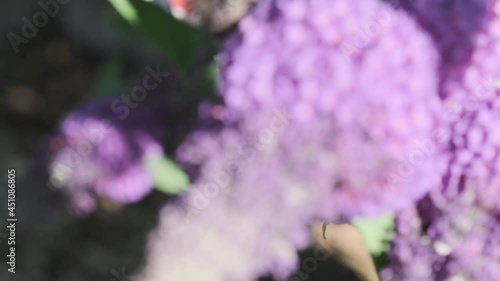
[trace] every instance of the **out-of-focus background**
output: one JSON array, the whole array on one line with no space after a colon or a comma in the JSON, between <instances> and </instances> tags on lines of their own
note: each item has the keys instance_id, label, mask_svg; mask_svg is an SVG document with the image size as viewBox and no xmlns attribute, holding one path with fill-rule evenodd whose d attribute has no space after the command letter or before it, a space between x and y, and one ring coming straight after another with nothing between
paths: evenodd
<instances>
[{"instance_id":1,"label":"out-of-focus background","mask_svg":"<svg viewBox=\"0 0 500 281\"><path fill-rule=\"evenodd\" d=\"M186 27L165 27L164 39L151 38L135 29L126 7L120 7L120 1L88 0L50 1L22 0L1 0L0 5L0 100L0 170L16 169L16 189L16 274L7 273L7 229L0 229L1 280L74 281L94 280L113 281L128 281L144 263L144 256L149 232L155 227L159 210L172 196L156 191L136 203L125 206L117 206L109 202L101 202L99 211L84 217L75 216L64 193L50 181L46 159L50 143L64 117L75 108L91 99L104 97L119 98L121 94L128 93L148 73L147 68L159 68L169 75L147 98L156 95L169 102L171 121L165 121L171 137L163 145L169 154L196 123L201 100L216 100L213 90L216 86L211 74L210 63L214 47L224 38L225 33L204 30L186 34ZM324 280L333 274L339 278L344 275L346 280L353 280L353 274L332 261L326 261L306 280ZM199 48L179 54L176 48L165 55L161 46L199 36L209 35L192 43ZM192 66L185 77L189 77L190 91L179 85L178 65L185 65L186 55ZM156 1L158 6L168 10L167 2ZM312 249L303 253L304 258L313 255ZM2 221L6 216L2 204Z\"/></svg>"},{"instance_id":2,"label":"out-of-focus background","mask_svg":"<svg viewBox=\"0 0 500 281\"><path fill-rule=\"evenodd\" d=\"M141 281L164 280L197 281L239 280L288 281L356 280L356 275L333 258L353 253L331 252L325 259L312 246L311 225L325 221L332 223L347 222L357 228L368 266L371 257L383 281L495 281L500 274L500 137L497 124L500 119L500 69L495 59L500 57L500 0L362 0L310 0L0 0L0 194L0 280L25 281Z\"/></svg>"},{"instance_id":3,"label":"out-of-focus background","mask_svg":"<svg viewBox=\"0 0 500 281\"><path fill-rule=\"evenodd\" d=\"M74 108L90 99L106 96L117 97L130 91L146 72L146 67L158 67L171 75L154 91L160 94L172 92L167 98L175 100L180 93L175 90L175 71L171 71L171 65L156 45L146 38L124 19L110 2L99 0L43 1L50 13L36 0L1 0L0 5L0 95L1 99L0 120L0 170L15 169L17 181L16 212L18 219L16 231L16 274L7 273L7 236L0 236L1 262L0 280L107 280L125 281L141 265L148 233L155 226L158 210L168 198L160 193L154 193L138 203L122 209L99 212L84 218L77 218L71 212L64 194L50 183L44 162L48 139L53 135L64 116ZM187 102L172 110L183 112L173 124L178 123L171 131L178 129L180 135L189 127L196 114ZM4 189L2 189L2 227L0 234L8 235L5 226ZM183 35L166 32L165 37L169 40L175 40ZM38 20L41 26L27 27L26 21L32 23ZM6 174L2 172L2 180L7 180Z\"/></svg>"}]
</instances>

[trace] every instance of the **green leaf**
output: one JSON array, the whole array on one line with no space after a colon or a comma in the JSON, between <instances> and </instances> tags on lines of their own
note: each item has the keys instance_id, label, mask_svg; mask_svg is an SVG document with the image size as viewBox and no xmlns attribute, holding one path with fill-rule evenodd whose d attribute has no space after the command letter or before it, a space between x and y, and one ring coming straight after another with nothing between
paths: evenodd
<instances>
[{"instance_id":1,"label":"green leaf","mask_svg":"<svg viewBox=\"0 0 500 281\"><path fill-rule=\"evenodd\" d=\"M119 14L132 25L135 26L139 26L140 23L140 19L138 14L135 8L130 1L131 0L108 0Z\"/></svg>"},{"instance_id":2,"label":"green leaf","mask_svg":"<svg viewBox=\"0 0 500 281\"><path fill-rule=\"evenodd\" d=\"M123 60L119 57L114 57L100 65L98 70L90 92L94 96L105 96L125 90L124 87L127 83L123 80L123 73L124 65Z\"/></svg>"},{"instance_id":3,"label":"green leaf","mask_svg":"<svg viewBox=\"0 0 500 281\"><path fill-rule=\"evenodd\" d=\"M200 47L214 46L215 42L211 35L206 31L192 27L174 18L172 15L156 5L153 5L143 0L109 0L120 4L113 4L116 10L132 25L138 28L144 36L150 39L162 52L170 62L186 71L190 66L194 64L195 60L199 55Z\"/></svg>"},{"instance_id":4,"label":"green leaf","mask_svg":"<svg viewBox=\"0 0 500 281\"><path fill-rule=\"evenodd\" d=\"M201 99L215 99L217 96L217 84L220 79L220 71L215 59L208 64L200 67L202 74L199 80L200 80L195 93L199 95Z\"/></svg>"},{"instance_id":5,"label":"green leaf","mask_svg":"<svg viewBox=\"0 0 500 281\"><path fill-rule=\"evenodd\" d=\"M151 156L146 155L143 159L145 165L147 169L150 173L153 179L154 184L156 189L163 192L167 194L178 194L186 190L189 184L189 179L182 169L181 169L171 160L167 157Z\"/></svg>"},{"instance_id":6,"label":"green leaf","mask_svg":"<svg viewBox=\"0 0 500 281\"><path fill-rule=\"evenodd\" d=\"M392 238L394 234L394 217L391 213L387 213L377 218L366 218L358 217L353 220L353 224L359 229L363 236L369 250L372 255L377 256L381 254L389 248L389 242Z\"/></svg>"},{"instance_id":7,"label":"green leaf","mask_svg":"<svg viewBox=\"0 0 500 281\"><path fill-rule=\"evenodd\" d=\"M205 74L207 79L211 80L212 81L219 81L220 77L220 70L218 65L214 57L214 60L207 66Z\"/></svg>"}]
</instances>

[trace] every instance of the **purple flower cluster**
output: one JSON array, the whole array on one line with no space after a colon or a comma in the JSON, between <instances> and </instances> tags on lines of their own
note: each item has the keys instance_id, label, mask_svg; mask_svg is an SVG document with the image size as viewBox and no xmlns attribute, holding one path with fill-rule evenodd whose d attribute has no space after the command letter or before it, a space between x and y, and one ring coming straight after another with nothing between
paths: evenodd
<instances>
[{"instance_id":1,"label":"purple flower cluster","mask_svg":"<svg viewBox=\"0 0 500 281\"><path fill-rule=\"evenodd\" d=\"M443 186L431 192L426 200L419 203L420 214L401 214L398 224L399 231L391 251L392 259L391 267L384 272L386 280L495 280L500 273L500 134L496 124L500 121L500 92L495 87L495 82L500 76L500 67L492 61L500 55L500 1L491 0L475 1L446 1L412 1L404 5L433 36L441 56L441 86L440 93L448 109L447 114L451 135L447 148L448 162L446 171L443 175ZM428 271L413 270L416 260L432 270ZM409 231L409 221L421 222L423 226ZM449 23L443 25L443 20Z\"/></svg>"},{"instance_id":2,"label":"purple flower cluster","mask_svg":"<svg viewBox=\"0 0 500 281\"><path fill-rule=\"evenodd\" d=\"M382 280L387 281L431 281L438 271L442 271L442 264L446 261L446 257L437 255L431 243L430 238L422 234L423 225L417 211L416 207L412 206L399 213L396 220L396 235L392 242L390 257L390 264L388 268L384 269L381 273Z\"/></svg>"},{"instance_id":3,"label":"purple flower cluster","mask_svg":"<svg viewBox=\"0 0 500 281\"><path fill-rule=\"evenodd\" d=\"M442 91L440 93L442 97L447 97L451 93L446 89L453 86L457 83L461 83L462 79L467 75L467 69L477 50L477 38L485 35L481 31L489 31L484 26L484 21L489 18L493 18L498 8L497 0L459 0L455 1L443 0L422 0L418 1L406 0L402 0L401 3L404 8L416 17L421 24L433 37L442 59L440 68L441 74Z\"/></svg>"},{"instance_id":4,"label":"purple flower cluster","mask_svg":"<svg viewBox=\"0 0 500 281\"><path fill-rule=\"evenodd\" d=\"M439 146L424 154L418 144L432 139L434 131L442 125L441 104L437 94L437 58L430 40L410 18L377 1L320 0L314 1L264 0L241 22L239 31L228 43L219 58L222 76L222 93L226 103L224 117L227 127L216 133L196 132L178 151L179 159L193 175L194 182L178 203L167 206L161 216L160 225L151 242L148 264L139 279L144 281L167 280L252 280L269 272L281 280L294 271L297 264L297 249L307 246L310 241L309 226L316 219L331 219L341 214L376 213L383 210L403 208L439 183L444 169Z\"/></svg>"},{"instance_id":5,"label":"purple flower cluster","mask_svg":"<svg viewBox=\"0 0 500 281\"><path fill-rule=\"evenodd\" d=\"M308 138L299 131L285 130L289 122L279 114L274 116L267 116L252 120L251 126L261 125L260 133L252 135L236 129L225 129L219 133L197 132L179 150L180 161L196 167L196 180L178 204L166 206L161 218L161 224L153 239L147 267L141 280L253 280L264 274L271 273L280 280L293 273L298 261L297 249L305 248L310 240L309 226L312 220L325 217L331 213L326 202L331 201L330 177L316 177L320 170L324 172L331 167L331 160L322 151L309 143ZM286 133L302 151L292 151L292 146L278 145L277 141ZM197 271L191 270L196 265Z\"/></svg>"},{"instance_id":6,"label":"purple flower cluster","mask_svg":"<svg viewBox=\"0 0 500 281\"><path fill-rule=\"evenodd\" d=\"M391 262L389 267L382 272L383 281L398 280L420 281L427 280L437 281L458 280L495 280L500 273L500 210L494 205L498 203L481 197L482 191L477 189L483 187L474 180L463 185L460 190L436 190L418 204L418 211L414 207L405 211L398 215L397 226L397 232L390 253ZM487 187L493 189L493 186Z\"/></svg>"},{"instance_id":7,"label":"purple flower cluster","mask_svg":"<svg viewBox=\"0 0 500 281\"><path fill-rule=\"evenodd\" d=\"M495 81L500 78L500 66L494 63L494 58L500 57L500 1L493 0L457 1L427 1L419 1L403 2L406 7L434 37L437 46L441 56L441 96L445 98L445 103L447 107L447 119L451 121L452 137L450 142L451 162L446 180L448 185L456 186L463 176L487 182L494 176L500 172L500 159L497 155L500 151L500 138L494 124L500 120L500 91L495 88ZM444 20L449 24L443 24Z\"/></svg>"},{"instance_id":8,"label":"purple flower cluster","mask_svg":"<svg viewBox=\"0 0 500 281\"><path fill-rule=\"evenodd\" d=\"M304 128L304 134L311 134L310 142L322 147L325 154L333 154L336 160L330 171L322 175L333 177L337 200L331 203L339 207L340 212L348 215L374 213L389 209L399 209L419 198L432 187L439 184L445 161L440 155L441 147L433 143L429 149L423 149L422 144L433 140L443 124L442 105L437 93L438 89L437 56L430 39L406 14L395 11L388 5L374 1L352 2L340 0L334 1L278 1L263 1L241 22L239 31L228 43L219 58L222 76L222 90L231 118L238 120L252 119L257 115L279 109L285 109L291 117L290 127L297 126Z\"/></svg>"},{"instance_id":9,"label":"purple flower cluster","mask_svg":"<svg viewBox=\"0 0 500 281\"><path fill-rule=\"evenodd\" d=\"M224 129L218 132L196 131L178 151L179 160L192 173L193 184L176 204L168 205L161 214L160 225L151 242L148 264L141 276L142 281L171 280L253 280L267 272L282 280L293 271L297 262L296 250L309 244L308 226L316 219L333 219L343 215L374 215L389 210L398 210L396 236L392 244L390 266L381 273L386 281L425 281L494 280L500 273L500 134L495 125L500 121L500 97L492 82L500 77L500 69L493 58L499 57L500 1L487 0L481 1L402 1L405 11L396 10L380 1L316 0L261 0L241 23L218 58L221 68Z\"/></svg>"},{"instance_id":10,"label":"purple flower cluster","mask_svg":"<svg viewBox=\"0 0 500 281\"><path fill-rule=\"evenodd\" d=\"M138 108L124 120L120 120L118 114L111 109L111 99L103 99L89 102L71 113L63 120L56 135L49 140L49 170L51 181L55 186L63 189L70 197L74 208L77 213L84 214L95 210L98 197L105 198L118 203L126 203L135 202L141 199L152 190L152 181L142 162L142 158L146 155L161 156L164 152L158 140L160 134L159 127L152 112Z\"/></svg>"}]
</instances>

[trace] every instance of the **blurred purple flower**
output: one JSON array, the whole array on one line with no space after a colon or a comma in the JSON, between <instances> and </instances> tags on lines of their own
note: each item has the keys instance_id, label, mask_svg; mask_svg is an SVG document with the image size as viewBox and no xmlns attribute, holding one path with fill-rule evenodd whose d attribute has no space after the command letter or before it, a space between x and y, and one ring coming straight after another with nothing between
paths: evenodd
<instances>
[{"instance_id":1,"label":"blurred purple flower","mask_svg":"<svg viewBox=\"0 0 500 281\"><path fill-rule=\"evenodd\" d=\"M432 281L473 280L497 280L500 272L500 135L496 125L500 120L500 94L494 83L500 76L500 66L494 63L492 59L500 56L499 44L500 40L500 1L492 0L464 1L436 1L424 0L403 2L407 9L418 18L421 23L433 36L442 58L441 67L441 94L448 109L446 118L450 121L451 135L447 152L449 159L446 171L443 175L443 188L432 191L426 199L419 203L420 213L401 214L398 223L398 233L393 243L391 266L383 272L384 280L428 280ZM414 265L420 263L431 271L416 269ZM413 221L421 226L410 229L409 223Z\"/></svg>"},{"instance_id":2,"label":"blurred purple flower","mask_svg":"<svg viewBox=\"0 0 500 281\"><path fill-rule=\"evenodd\" d=\"M241 21L238 33L230 39L219 58L222 78L222 92L228 108L228 122L253 119L260 114L283 108L291 117L290 127L301 128L303 134L310 135L310 143L322 147L325 153L336 159L329 170L316 176L332 178L336 193L333 203L340 212L349 215L379 213L388 209L399 209L422 197L430 188L439 186L445 165L441 144L433 142L437 129L443 126L443 108L438 95L437 55L430 39L407 15L377 1L278 1L261 1L247 18ZM289 145L300 151L300 147L291 140L283 140L283 145ZM427 143L427 149L422 149L422 143Z\"/></svg>"},{"instance_id":3,"label":"blurred purple flower","mask_svg":"<svg viewBox=\"0 0 500 281\"><path fill-rule=\"evenodd\" d=\"M406 174L401 182L387 182L387 173L398 172L398 162L418 148L416 141L430 139L434 129L443 124L440 118L441 104L437 94L436 56L430 41L405 14L391 13L390 7L377 2L327 1L306 1L263 0L241 23L239 31L228 43L219 58L222 67L223 93L227 106L223 115L228 127L217 133L197 132L178 150L178 158L192 173L195 182L177 204L167 206L161 216L160 225L151 242L148 263L139 279L143 281L170 280L254 280L261 275L271 273L281 281L297 267L297 251L310 243L309 226L316 219L330 219L341 213L350 214L401 208L420 197L430 188L438 185L444 167L437 147L418 164L410 175ZM342 45L364 35L354 26L370 24L378 20L394 21L398 24L382 24L380 31L365 44L348 46Z\"/></svg>"},{"instance_id":4,"label":"blurred purple flower","mask_svg":"<svg viewBox=\"0 0 500 281\"><path fill-rule=\"evenodd\" d=\"M469 75L467 70L474 56L477 49L477 44L481 41L485 42L482 33L489 28L483 24L486 21L490 21L498 11L498 7L493 8L493 6L498 6L497 0L458 0L454 1L444 0L421 0L417 1L407 0L402 0L401 3L404 8L417 18L421 24L433 37L441 57L441 80L442 86L441 97L448 97L450 93L449 87L454 88L457 81L460 83L463 77Z\"/></svg>"},{"instance_id":5,"label":"blurred purple flower","mask_svg":"<svg viewBox=\"0 0 500 281\"><path fill-rule=\"evenodd\" d=\"M451 123L451 136L448 153L450 157L443 184L451 189L456 189L467 181L474 181L483 189L484 198L490 197L492 201L500 202L500 183L494 181L500 173L500 132L496 125L500 120L500 90L495 88L495 83L500 77L500 65L496 63L494 58L500 57L500 1L494 0L459 0L455 1L439 0L405 1L402 5L421 22L421 23L433 36L441 56L441 96L445 98L445 105L447 109L447 118Z\"/></svg>"},{"instance_id":6,"label":"blurred purple flower","mask_svg":"<svg viewBox=\"0 0 500 281\"><path fill-rule=\"evenodd\" d=\"M294 136L295 142L303 147L307 154L294 154L290 146L276 146L273 141L253 142L252 137L233 129L225 129L218 133L196 132L179 151L181 161L199 166L197 179L177 204L168 205L162 213L159 227L151 242L148 263L140 279L144 281L169 280L183 280L187 281L202 280L254 280L260 276L271 273L280 280L292 274L298 263L297 249L305 248L310 242L309 228L312 221L331 213L326 202L330 199L330 178L318 177L307 170L328 170L327 158L321 156L322 151L309 144L306 136L298 134ZM271 139L285 132L277 129Z\"/></svg>"},{"instance_id":7,"label":"blurred purple flower","mask_svg":"<svg viewBox=\"0 0 500 281\"><path fill-rule=\"evenodd\" d=\"M485 205L480 197L481 191L477 189L477 184L464 185L461 190L438 190L430 193L428 197L420 202L418 206L419 212L415 208L406 210L397 216L397 230L390 253L391 261L389 267L382 272L383 281L397 281L401 280L418 281L438 281L461 280L467 281L484 280L495 280L500 273L500 210L496 211Z\"/></svg>"},{"instance_id":8,"label":"blurred purple flower","mask_svg":"<svg viewBox=\"0 0 500 281\"><path fill-rule=\"evenodd\" d=\"M498 130L498 124L500 121L500 95L488 102L479 106L471 112L464 112L460 118L453 123L452 128L452 136L450 144L450 161L444 178L445 192L452 191L462 188L466 184L475 186L484 203L495 209L500 210L500 130Z\"/></svg>"},{"instance_id":9,"label":"blurred purple flower","mask_svg":"<svg viewBox=\"0 0 500 281\"><path fill-rule=\"evenodd\" d=\"M158 141L162 133L153 111L148 105L144 104L137 108L124 120L120 120L119 115L111 109L112 99L101 99L89 102L72 112L62 121L56 134L49 142L49 171L52 183L69 194L74 208L78 213L85 214L95 209L97 197L105 198L118 203L126 203L137 202L152 190L152 181L141 159L146 155L162 156L163 152L162 146Z\"/></svg>"},{"instance_id":10,"label":"blurred purple flower","mask_svg":"<svg viewBox=\"0 0 500 281\"><path fill-rule=\"evenodd\" d=\"M390 261L390 265L381 272L381 279L384 281L427 281L436 280L436 275L443 271L443 267L446 257L438 255L432 247L430 239L422 234L422 222L418 214L416 207L412 206L400 212L396 218L396 229L389 255Z\"/></svg>"}]
</instances>

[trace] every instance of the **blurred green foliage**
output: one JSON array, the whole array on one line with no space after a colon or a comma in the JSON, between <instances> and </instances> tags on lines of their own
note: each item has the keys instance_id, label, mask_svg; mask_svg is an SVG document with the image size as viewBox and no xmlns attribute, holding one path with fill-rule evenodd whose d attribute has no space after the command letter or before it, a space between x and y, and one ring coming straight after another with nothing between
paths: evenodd
<instances>
[{"instance_id":1,"label":"blurred green foliage","mask_svg":"<svg viewBox=\"0 0 500 281\"><path fill-rule=\"evenodd\" d=\"M178 194L186 190L189 184L189 179L187 175L171 160L167 157L145 156L143 160L144 163L151 175L156 189L163 192L167 194Z\"/></svg>"},{"instance_id":2,"label":"blurred green foliage","mask_svg":"<svg viewBox=\"0 0 500 281\"><path fill-rule=\"evenodd\" d=\"M102 63L99 67L90 91L91 95L96 97L105 96L116 94L123 92L127 92L128 87L130 83L123 75L124 67L124 62L122 58L118 56L115 56Z\"/></svg>"},{"instance_id":3,"label":"blurred green foliage","mask_svg":"<svg viewBox=\"0 0 500 281\"><path fill-rule=\"evenodd\" d=\"M113 6L118 13L128 22L132 25L136 27L140 25L140 19L135 8L129 0L108 0Z\"/></svg>"},{"instance_id":4,"label":"blurred green foliage","mask_svg":"<svg viewBox=\"0 0 500 281\"><path fill-rule=\"evenodd\" d=\"M364 238L368 248L371 254L376 257L380 255L384 252L389 249L389 244L394 234L394 217L391 213L386 213L379 217L373 218L358 217L353 220L353 224L360 230Z\"/></svg>"},{"instance_id":5,"label":"blurred green foliage","mask_svg":"<svg viewBox=\"0 0 500 281\"><path fill-rule=\"evenodd\" d=\"M146 2L142 0L109 0L120 15L157 46L170 63L183 70L187 70L191 67L196 66L196 60L207 47L216 45L213 37L209 32L202 29L192 27L176 19L169 13L157 6Z\"/></svg>"}]
</instances>

